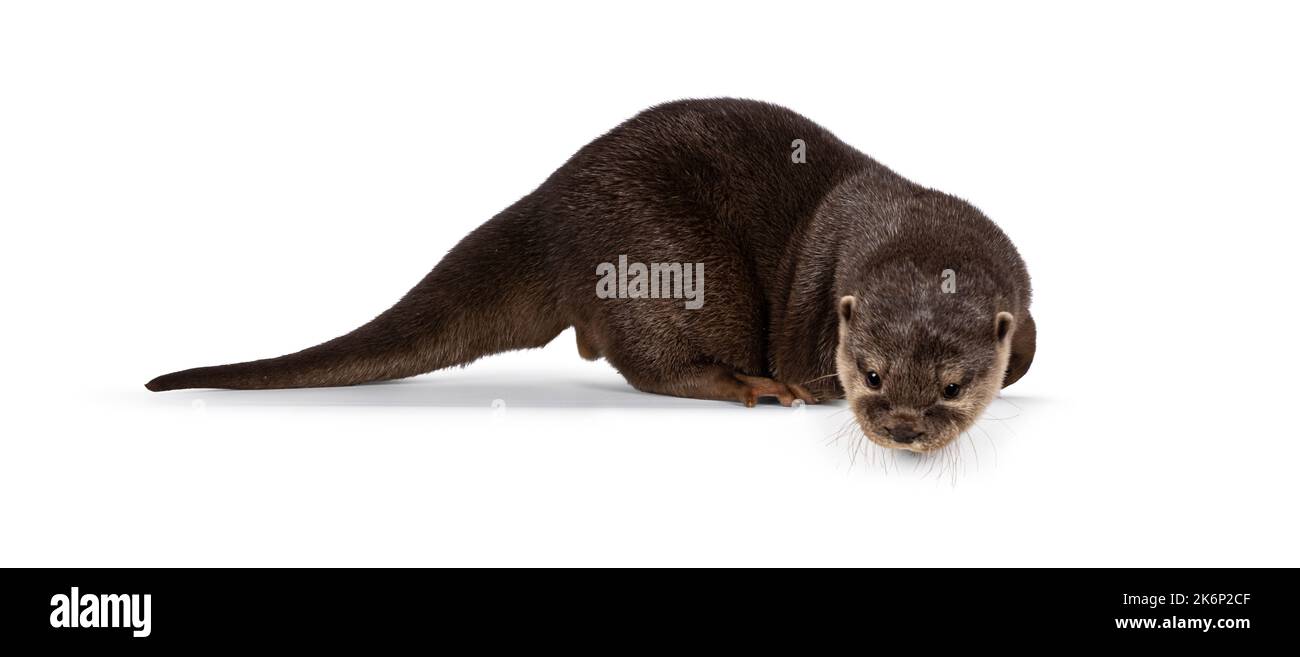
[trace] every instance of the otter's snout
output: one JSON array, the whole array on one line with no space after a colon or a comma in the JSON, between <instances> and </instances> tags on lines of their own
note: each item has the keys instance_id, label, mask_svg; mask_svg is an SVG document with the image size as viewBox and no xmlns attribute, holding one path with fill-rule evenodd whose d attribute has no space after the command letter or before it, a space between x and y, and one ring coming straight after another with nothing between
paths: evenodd
<instances>
[{"instance_id":1,"label":"otter's snout","mask_svg":"<svg viewBox=\"0 0 1300 657\"><path fill-rule=\"evenodd\" d=\"M916 431L914 425L907 423L893 425L885 429L893 441L905 444L909 444L913 442L923 434L923 432Z\"/></svg>"}]
</instances>

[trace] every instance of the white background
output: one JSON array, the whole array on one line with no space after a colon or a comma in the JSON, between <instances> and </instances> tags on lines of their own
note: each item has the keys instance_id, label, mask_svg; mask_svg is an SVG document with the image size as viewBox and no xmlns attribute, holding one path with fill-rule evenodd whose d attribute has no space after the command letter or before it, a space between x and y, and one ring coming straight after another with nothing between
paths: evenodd
<instances>
[{"instance_id":1,"label":"white background","mask_svg":"<svg viewBox=\"0 0 1300 657\"><path fill-rule=\"evenodd\" d=\"M4 367L0 448L0 566L289 565L1298 565L1295 274L1300 98L1295 14L1280 4L1123 3L1048 9L1042 3L843 6L802 3L541 3L6 3L0 13L0 218L3 222ZM797 411L651 396L632 391L607 364L579 361L569 331L544 350L513 353L395 384L312 391L147 393L144 381L174 369L280 355L343 333L388 307L468 231L533 188L583 144L644 107L670 99L727 95L765 99L792 107L911 179L971 199L1017 242L1034 278L1040 346L1034 367L945 460L868 453L851 460L842 403Z\"/></svg>"}]
</instances>

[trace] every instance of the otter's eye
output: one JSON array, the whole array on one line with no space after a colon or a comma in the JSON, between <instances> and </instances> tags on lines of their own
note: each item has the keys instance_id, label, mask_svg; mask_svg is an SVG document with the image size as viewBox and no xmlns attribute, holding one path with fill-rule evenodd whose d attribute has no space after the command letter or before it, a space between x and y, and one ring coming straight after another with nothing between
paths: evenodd
<instances>
[{"instance_id":1,"label":"otter's eye","mask_svg":"<svg viewBox=\"0 0 1300 657\"><path fill-rule=\"evenodd\" d=\"M955 398L960 394L961 386L957 384L948 384L943 390L943 397L950 400Z\"/></svg>"},{"instance_id":2,"label":"otter's eye","mask_svg":"<svg viewBox=\"0 0 1300 657\"><path fill-rule=\"evenodd\" d=\"M879 389L883 383L880 376L876 371L867 371L865 375L866 381L869 387L873 389Z\"/></svg>"}]
</instances>

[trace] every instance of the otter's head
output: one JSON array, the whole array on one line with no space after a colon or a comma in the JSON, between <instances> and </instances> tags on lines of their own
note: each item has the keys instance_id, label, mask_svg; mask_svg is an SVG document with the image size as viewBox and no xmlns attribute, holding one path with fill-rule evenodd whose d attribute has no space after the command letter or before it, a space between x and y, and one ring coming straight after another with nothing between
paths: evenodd
<instances>
[{"instance_id":1,"label":"otter's head","mask_svg":"<svg viewBox=\"0 0 1300 657\"><path fill-rule=\"evenodd\" d=\"M858 424L869 440L886 447L926 452L942 448L971 426L1000 390L1007 367L1015 321L1012 314L965 306L938 312L905 306L875 307L850 294L839 299L839 344L837 350L837 374Z\"/></svg>"}]
</instances>

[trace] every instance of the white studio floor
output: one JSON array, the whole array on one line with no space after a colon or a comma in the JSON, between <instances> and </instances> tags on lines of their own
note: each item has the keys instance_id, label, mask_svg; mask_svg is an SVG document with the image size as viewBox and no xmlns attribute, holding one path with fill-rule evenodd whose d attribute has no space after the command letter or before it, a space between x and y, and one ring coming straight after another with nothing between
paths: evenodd
<instances>
[{"instance_id":1,"label":"white studio floor","mask_svg":"<svg viewBox=\"0 0 1300 657\"><path fill-rule=\"evenodd\" d=\"M1040 393L1026 377L1023 395L1010 388L953 454L925 459L875 448L852 458L843 403L796 409L684 400L638 393L603 363L580 362L566 333L545 350L502 355L471 366L390 384L335 389L255 392L198 391L152 394L137 386L101 392L75 409L26 407L15 417L26 426L8 436L0 481L5 527L21 540L5 542L7 563L52 565L711 564L1179 565L1288 563L1294 556L1295 524L1254 500L1286 495L1290 465L1237 450L1209 449L1192 434L1178 450L1155 438L1127 444L1108 443L1110 415ZM1222 474L1246 467L1255 475L1224 486ZM83 550L85 536L98 537L95 551Z\"/></svg>"}]
</instances>

